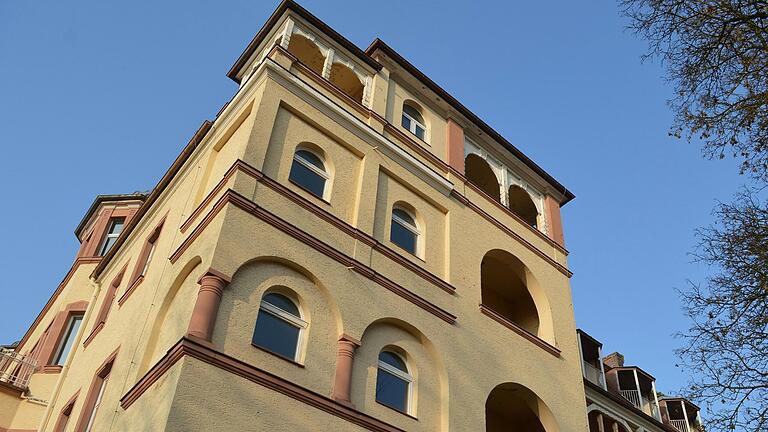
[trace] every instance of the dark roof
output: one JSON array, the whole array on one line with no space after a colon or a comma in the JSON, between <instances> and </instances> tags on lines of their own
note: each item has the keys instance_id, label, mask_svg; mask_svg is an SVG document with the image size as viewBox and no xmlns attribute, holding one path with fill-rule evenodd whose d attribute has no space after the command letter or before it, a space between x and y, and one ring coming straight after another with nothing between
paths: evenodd
<instances>
[{"instance_id":1,"label":"dark roof","mask_svg":"<svg viewBox=\"0 0 768 432\"><path fill-rule=\"evenodd\" d=\"M283 0L248 45L245 50L239 57L227 74L228 77L239 84L240 82L237 76L238 71L244 66L271 29L278 21L287 10L291 10L332 38L337 43L348 50L355 55L361 60L376 70L380 70L382 66L375 60L369 56L358 47L308 11L293 0Z\"/></svg>"},{"instance_id":2,"label":"dark roof","mask_svg":"<svg viewBox=\"0 0 768 432\"><path fill-rule=\"evenodd\" d=\"M584 331L580 329L577 329L577 333L580 334L588 339L597 345L602 348L602 343L595 339L595 338L588 334Z\"/></svg>"},{"instance_id":3,"label":"dark roof","mask_svg":"<svg viewBox=\"0 0 768 432\"><path fill-rule=\"evenodd\" d=\"M474 123L495 140L497 141L527 166L550 183L561 192L564 196L561 206L573 199L575 195L517 148L465 106L399 54L392 48L377 37L365 51L371 56L376 50L381 50L405 69L451 105L458 111Z\"/></svg>"},{"instance_id":4,"label":"dark roof","mask_svg":"<svg viewBox=\"0 0 768 432\"><path fill-rule=\"evenodd\" d=\"M637 366L622 366L620 367L610 367L610 369L615 370L627 370L629 369L636 370L647 377L652 381L655 381L655 378L653 376Z\"/></svg>"},{"instance_id":5,"label":"dark roof","mask_svg":"<svg viewBox=\"0 0 768 432\"><path fill-rule=\"evenodd\" d=\"M139 200L144 201L148 195L147 193L137 192L129 194L121 194L99 195L96 197L84 216L78 225L75 230L75 234L78 238L82 230L92 215L98 208L101 203L106 202L111 202L135 200Z\"/></svg>"}]
</instances>

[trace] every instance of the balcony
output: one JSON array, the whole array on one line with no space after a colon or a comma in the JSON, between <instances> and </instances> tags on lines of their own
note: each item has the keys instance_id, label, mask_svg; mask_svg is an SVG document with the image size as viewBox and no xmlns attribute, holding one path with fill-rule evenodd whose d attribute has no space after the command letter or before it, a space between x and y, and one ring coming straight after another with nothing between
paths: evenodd
<instances>
[{"instance_id":1,"label":"balcony","mask_svg":"<svg viewBox=\"0 0 768 432\"><path fill-rule=\"evenodd\" d=\"M620 395L625 399L634 405L637 409L642 409L642 406L640 392L637 390L619 390Z\"/></svg>"},{"instance_id":2,"label":"balcony","mask_svg":"<svg viewBox=\"0 0 768 432\"><path fill-rule=\"evenodd\" d=\"M599 368L586 361L583 361L583 367L585 378L591 382L604 388L605 387L602 370Z\"/></svg>"},{"instance_id":3,"label":"balcony","mask_svg":"<svg viewBox=\"0 0 768 432\"><path fill-rule=\"evenodd\" d=\"M4 384L15 388L19 390L26 390L31 375L34 371L36 366L35 362L12 349L4 348L0 348L0 384Z\"/></svg>"},{"instance_id":4,"label":"balcony","mask_svg":"<svg viewBox=\"0 0 768 432\"><path fill-rule=\"evenodd\" d=\"M670 424L678 430L682 432L690 432L690 428L689 428L687 423L685 419L677 420L673 420L670 420Z\"/></svg>"}]
</instances>

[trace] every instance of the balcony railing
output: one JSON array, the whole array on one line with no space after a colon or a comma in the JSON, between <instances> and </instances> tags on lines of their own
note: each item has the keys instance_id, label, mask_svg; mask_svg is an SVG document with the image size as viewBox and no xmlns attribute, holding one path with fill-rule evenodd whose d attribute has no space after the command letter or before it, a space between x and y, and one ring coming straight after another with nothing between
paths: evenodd
<instances>
[{"instance_id":1,"label":"balcony railing","mask_svg":"<svg viewBox=\"0 0 768 432\"><path fill-rule=\"evenodd\" d=\"M585 378L591 382L600 386L604 386L602 372L600 369L585 361L584 364L584 368Z\"/></svg>"},{"instance_id":2,"label":"balcony railing","mask_svg":"<svg viewBox=\"0 0 768 432\"><path fill-rule=\"evenodd\" d=\"M14 350L5 348L0 348L0 382L9 384L20 389L26 389L31 375L35 369L35 362L27 358Z\"/></svg>"},{"instance_id":3,"label":"balcony railing","mask_svg":"<svg viewBox=\"0 0 768 432\"><path fill-rule=\"evenodd\" d=\"M637 409L643 409L640 401L640 394L638 390L619 390L620 395L634 405Z\"/></svg>"},{"instance_id":4,"label":"balcony railing","mask_svg":"<svg viewBox=\"0 0 768 432\"><path fill-rule=\"evenodd\" d=\"M690 432L690 428L689 428L687 423L684 419L682 420L677 420L671 419L673 420L670 420L671 425L681 432Z\"/></svg>"}]
</instances>

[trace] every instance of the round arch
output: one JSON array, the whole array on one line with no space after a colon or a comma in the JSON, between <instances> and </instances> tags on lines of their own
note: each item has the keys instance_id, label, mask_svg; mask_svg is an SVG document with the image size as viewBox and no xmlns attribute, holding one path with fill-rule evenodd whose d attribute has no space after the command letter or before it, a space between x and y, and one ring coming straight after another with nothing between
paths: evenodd
<instances>
[{"instance_id":1,"label":"round arch","mask_svg":"<svg viewBox=\"0 0 768 432\"><path fill-rule=\"evenodd\" d=\"M524 189L517 185L511 185L508 190L508 206L511 211L517 215L532 227L536 228L538 224L538 219L539 213L537 208L529 193Z\"/></svg>"},{"instance_id":2,"label":"round arch","mask_svg":"<svg viewBox=\"0 0 768 432\"><path fill-rule=\"evenodd\" d=\"M330 72L329 80L350 97L360 103L362 103L363 99L364 85L354 71L346 65L339 63L333 63Z\"/></svg>"},{"instance_id":3,"label":"round arch","mask_svg":"<svg viewBox=\"0 0 768 432\"><path fill-rule=\"evenodd\" d=\"M476 186L493 199L500 203L500 191L499 180L488 162L481 157L473 153L469 153L465 159L465 176L469 182Z\"/></svg>"},{"instance_id":4,"label":"round arch","mask_svg":"<svg viewBox=\"0 0 768 432\"><path fill-rule=\"evenodd\" d=\"M504 250L494 249L486 252L481 262L481 301L484 306L528 332L554 345L554 339L551 308L546 294L529 268L516 256Z\"/></svg>"},{"instance_id":5,"label":"round arch","mask_svg":"<svg viewBox=\"0 0 768 432\"><path fill-rule=\"evenodd\" d=\"M287 50L297 58L302 63L314 72L321 76L322 76L324 66L326 58L325 56L315 42L304 36L298 33L293 33L290 38Z\"/></svg>"},{"instance_id":6,"label":"round arch","mask_svg":"<svg viewBox=\"0 0 768 432\"><path fill-rule=\"evenodd\" d=\"M486 421L486 432L505 432L511 430L522 430L530 432L559 432L559 427L552 412L542 400L532 391L523 385L515 383L503 383L495 387L490 393L485 403Z\"/></svg>"}]
</instances>

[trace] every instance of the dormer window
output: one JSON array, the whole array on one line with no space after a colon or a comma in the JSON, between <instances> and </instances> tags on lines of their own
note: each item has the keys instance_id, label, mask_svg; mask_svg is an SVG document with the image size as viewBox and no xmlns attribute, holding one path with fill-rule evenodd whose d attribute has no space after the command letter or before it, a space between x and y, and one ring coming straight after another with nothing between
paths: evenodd
<instances>
[{"instance_id":1,"label":"dormer window","mask_svg":"<svg viewBox=\"0 0 768 432\"><path fill-rule=\"evenodd\" d=\"M107 232L104 238L103 243L99 251L99 256L103 256L107 254L116 241L120 234L122 230L125 221L124 217L110 219L109 223L109 227Z\"/></svg>"},{"instance_id":2,"label":"dormer window","mask_svg":"<svg viewBox=\"0 0 768 432\"><path fill-rule=\"evenodd\" d=\"M423 117L417 108L416 108L409 103L404 103L403 106L401 123L402 127L406 129L423 141L426 141L426 125Z\"/></svg>"}]
</instances>

